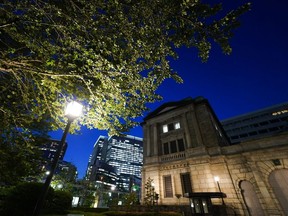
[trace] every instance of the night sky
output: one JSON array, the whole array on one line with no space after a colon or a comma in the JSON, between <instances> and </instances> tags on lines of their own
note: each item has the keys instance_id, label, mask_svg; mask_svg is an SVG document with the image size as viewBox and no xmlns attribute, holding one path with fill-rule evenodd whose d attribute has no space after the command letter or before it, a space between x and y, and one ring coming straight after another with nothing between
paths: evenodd
<instances>
[{"instance_id":1,"label":"night sky","mask_svg":"<svg viewBox=\"0 0 288 216\"><path fill-rule=\"evenodd\" d=\"M189 96L193 98L200 96L207 98L219 119L222 120L269 106L281 103L288 101L288 20L288 0L269 1L265 0L252 0L252 10L248 12L241 17L241 26L235 31L235 35L231 42L233 51L231 55L224 55L216 44L213 48L207 63L202 63L194 49L178 49L179 59L175 61L171 62L173 69L177 71L184 80L184 84L178 84L171 80L166 80L159 89L158 93L163 96L163 101L147 105L153 110L165 102L176 101L183 99ZM83 178L87 167L89 156L92 152L93 146L99 135L107 136L107 131L89 130L83 128L79 135L67 135L68 148L64 160L71 162L78 167L78 178ZM143 137L142 127L132 129L129 134L134 136ZM51 133L51 138L60 140L63 132L61 131ZM239 4L244 1L232 0L225 0L224 4Z\"/></svg>"}]
</instances>

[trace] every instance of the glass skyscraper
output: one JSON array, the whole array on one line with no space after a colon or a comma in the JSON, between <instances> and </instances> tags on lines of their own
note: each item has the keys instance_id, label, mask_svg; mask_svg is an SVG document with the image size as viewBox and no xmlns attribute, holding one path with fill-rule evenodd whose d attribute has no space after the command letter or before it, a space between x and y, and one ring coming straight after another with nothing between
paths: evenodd
<instances>
[{"instance_id":1,"label":"glass skyscraper","mask_svg":"<svg viewBox=\"0 0 288 216\"><path fill-rule=\"evenodd\" d=\"M138 137L128 135L126 136L114 136L110 137L100 136L96 142L89 160L86 176L86 179L92 181L97 181L99 175L102 176L103 183L107 182L111 183L111 175L105 176L107 172L103 169L107 166L97 166L101 160L101 164L105 163L110 167L114 168L117 175L116 181L116 185L120 190L120 188L125 191L130 191L132 186L136 184L138 185L141 178L141 171L143 163L143 139Z\"/></svg>"}]
</instances>

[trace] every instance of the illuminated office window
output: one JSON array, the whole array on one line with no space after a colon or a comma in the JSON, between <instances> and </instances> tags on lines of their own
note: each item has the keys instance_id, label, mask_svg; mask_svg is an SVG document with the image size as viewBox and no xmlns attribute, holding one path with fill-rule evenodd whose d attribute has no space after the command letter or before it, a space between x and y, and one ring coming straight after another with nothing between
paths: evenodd
<instances>
[{"instance_id":1,"label":"illuminated office window","mask_svg":"<svg viewBox=\"0 0 288 216\"><path fill-rule=\"evenodd\" d=\"M168 131L168 125L163 125L163 133L167 133Z\"/></svg>"},{"instance_id":2,"label":"illuminated office window","mask_svg":"<svg viewBox=\"0 0 288 216\"><path fill-rule=\"evenodd\" d=\"M180 123L178 122L177 121L174 125L175 129L176 131L176 129L180 129Z\"/></svg>"},{"instance_id":3,"label":"illuminated office window","mask_svg":"<svg viewBox=\"0 0 288 216\"><path fill-rule=\"evenodd\" d=\"M166 124L162 126L163 133L166 133L170 131L180 129L180 122L176 122L172 123Z\"/></svg>"}]
</instances>

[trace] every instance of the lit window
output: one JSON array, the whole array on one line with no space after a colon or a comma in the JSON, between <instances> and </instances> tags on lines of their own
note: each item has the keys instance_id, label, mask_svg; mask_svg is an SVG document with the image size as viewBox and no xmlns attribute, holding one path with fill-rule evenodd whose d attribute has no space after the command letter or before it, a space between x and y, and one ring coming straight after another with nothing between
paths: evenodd
<instances>
[{"instance_id":1,"label":"lit window","mask_svg":"<svg viewBox=\"0 0 288 216\"><path fill-rule=\"evenodd\" d=\"M163 125L163 133L167 133L168 131L168 125Z\"/></svg>"},{"instance_id":2,"label":"lit window","mask_svg":"<svg viewBox=\"0 0 288 216\"><path fill-rule=\"evenodd\" d=\"M177 129L180 129L180 123L178 122L176 122L174 126L176 130Z\"/></svg>"}]
</instances>

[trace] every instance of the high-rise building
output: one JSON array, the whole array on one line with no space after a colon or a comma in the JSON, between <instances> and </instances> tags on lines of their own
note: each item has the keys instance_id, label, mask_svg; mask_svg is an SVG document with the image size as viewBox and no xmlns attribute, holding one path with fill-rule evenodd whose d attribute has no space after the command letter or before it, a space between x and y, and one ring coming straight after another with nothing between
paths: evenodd
<instances>
[{"instance_id":1,"label":"high-rise building","mask_svg":"<svg viewBox=\"0 0 288 216\"><path fill-rule=\"evenodd\" d=\"M118 176L120 181L118 181L119 186L129 191L131 186L131 182L134 177L141 178L141 171L143 163L143 139L138 137L132 136L126 135L128 136L113 136L108 139L108 145L109 145L107 153L107 163L111 166L116 167Z\"/></svg>"},{"instance_id":2,"label":"high-rise building","mask_svg":"<svg viewBox=\"0 0 288 216\"><path fill-rule=\"evenodd\" d=\"M241 115L237 116L221 121L224 129L232 144L238 143L244 141L264 137L270 136L284 131L288 131L288 102L268 107Z\"/></svg>"},{"instance_id":3,"label":"high-rise building","mask_svg":"<svg viewBox=\"0 0 288 216\"><path fill-rule=\"evenodd\" d=\"M51 166L59 149L59 146L61 142L60 140L47 140L44 144L40 146L40 150L42 153L43 162L38 164L41 168L43 172L41 176L41 181L45 181L47 173L51 172ZM59 160L54 174L58 176L58 180L60 179L66 182L72 182L76 181L77 175L77 170L76 166L69 162L63 160L64 157L68 146L67 142L65 142L59 157Z\"/></svg>"},{"instance_id":4,"label":"high-rise building","mask_svg":"<svg viewBox=\"0 0 288 216\"><path fill-rule=\"evenodd\" d=\"M97 161L105 161L107 153L106 154L108 145L107 141L107 137L103 136L99 136L97 140L94 145L92 154L90 156L86 173L86 179L90 181L95 181L96 177L96 172L99 171L99 162L97 165Z\"/></svg>"},{"instance_id":5,"label":"high-rise building","mask_svg":"<svg viewBox=\"0 0 288 216\"><path fill-rule=\"evenodd\" d=\"M59 146L61 141L59 140L47 140L47 142L43 145L40 148L41 152L42 150L42 155L45 160L48 161L52 162L54 160L57 150L58 152ZM67 142L65 142L59 157L59 160L63 160L65 154L67 149Z\"/></svg>"},{"instance_id":6,"label":"high-rise building","mask_svg":"<svg viewBox=\"0 0 288 216\"><path fill-rule=\"evenodd\" d=\"M142 138L137 137L128 135L126 136L114 136L110 137L100 136L97 140L94 145L93 151L90 157L86 174L86 179L90 181L101 182L112 186L115 182L118 188L121 188L127 191L131 190L131 182L139 182L134 179L141 178L141 170L143 163L143 142Z\"/></svg>"}]
</instances>

